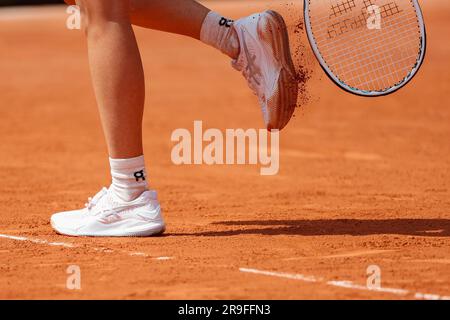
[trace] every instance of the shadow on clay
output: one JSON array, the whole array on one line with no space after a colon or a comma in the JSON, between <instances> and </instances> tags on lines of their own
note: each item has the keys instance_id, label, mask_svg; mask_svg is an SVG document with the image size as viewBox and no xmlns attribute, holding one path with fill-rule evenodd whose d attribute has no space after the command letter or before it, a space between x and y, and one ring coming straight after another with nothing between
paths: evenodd
<instances>
[{"instance_id":1,"label":"shadow on clay","mask_svg":"<svg viewBox=\"0 0 450 320\"><path fill-rule=\"evenodd\" d=\"M403 235L433 237L450 237L450 219L393 219L379 220L375 219L371 220L365 219L322 219L320 220L255 220L223 221L215 222L210 225L216 226L225 226L227 230L218 230L189 233L179 233L165 234L168 236L228 236L252 234L266 235L270 236L281 235L316 236L348 235L355 236L378 235ZM228 227L239 227L230 231Z\"/></svg>"}]
</instances>

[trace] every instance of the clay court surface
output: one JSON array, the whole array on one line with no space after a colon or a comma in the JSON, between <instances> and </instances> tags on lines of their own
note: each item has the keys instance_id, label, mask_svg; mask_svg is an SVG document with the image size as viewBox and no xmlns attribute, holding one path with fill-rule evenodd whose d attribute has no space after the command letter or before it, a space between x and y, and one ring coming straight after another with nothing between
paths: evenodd
<instances>
[{"instance_id":1,"label":"clay court surface","mask_svg":"<svg viewBox=\"0 0 450 320\"><path fill-rule=\"evenodd\" d=\"M280 171L277 176L259 176L259 166L246 165L214 166L177 166L171 163L171 132L178 128L193 129L193 120L202 120L205 128L259 128L262 124L259 107L243 78L231 68L225 57L193 40L142 29L136 29L147 76L147 98L144 125L146 159L152 187L158 190L168 225L166 235L155 238L72 238L54 234L48 222L53 212L77 208L109 181L107 155L90 81L83 33L65 29L66 12L64 6L0 10L0 298L12 299L29 298L223 299L421 299L450 298L450 44L448 40L450 5L447 1L423 1L428 33L428 52L424 67L411 84L396 94L379 99L364 99L343 92L332 84L312 62L308 46L304 58L315 72L308 84L308 102L298 109L295 118L281 134ZM294 31L301 8L280 2L238 1L222 3L213 2L211 6L227 16L236 17L271 7L282 11ZM366 285L368 265L378 265L381 271L382 290L368 290ZM68 290L66 268L77 264L81 270L81 290Z\"/></svg>"}]
</instances>

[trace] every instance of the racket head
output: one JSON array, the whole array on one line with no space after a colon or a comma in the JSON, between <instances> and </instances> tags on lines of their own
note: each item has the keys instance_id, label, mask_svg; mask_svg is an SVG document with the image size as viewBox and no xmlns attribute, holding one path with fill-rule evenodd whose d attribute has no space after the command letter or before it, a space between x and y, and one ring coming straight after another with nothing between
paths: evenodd
<instances>
[{"instance_id":1,"label":"racket head","mask_svg":"<svg viewBox=\"0 0 450 320\"><path fill-rule=\"evenodd\" d=\"M304 0L304 16L307 35L313 51L320 64L326 73L339 87L351 93L362 96L374 97L390 94L405 86L417 73L423 63L426 51L426 32L423 16L417 0ZM379 9L378 13L381 18L381 28L368 29L369 17L372 23L376 12L368 12L368 5L376 5Z\"/></svg>"}]
</instances>

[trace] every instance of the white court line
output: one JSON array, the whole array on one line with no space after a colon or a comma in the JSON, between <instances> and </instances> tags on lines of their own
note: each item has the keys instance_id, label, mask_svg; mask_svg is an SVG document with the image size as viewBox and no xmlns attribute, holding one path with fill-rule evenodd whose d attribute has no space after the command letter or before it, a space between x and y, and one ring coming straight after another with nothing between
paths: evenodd
<instances>
[{"instance_id":1,"label":"white court line","mask_svg":"<svg viewBox=\"0 0 450 320\"><path fill-rule=\"evenodd\" d=\"M243 268L238 269L242 272L252 273L278 277L296 280L298 280L306 282L319 282L323 280L321 279L317 279L316 277L312 276L307 276L300 274L296 274L282 273L278 272L264 271L253 269Z\"/></svg>"},{"instance_id":2,"label":"white court line","mask_svg":"<svg viewBox=\"0 0 450 320\"><path fill-rule=\"evenodd\" d=\"M326 284L332 286L340 287L345 288L361 290L372 291L387 293L391 293L397 295L404 296L408 294L409 292L408 290L393 288L380 287L380 288L375 287L371 288L366 286L356 284L351 281L327 281Z\"/></svg>"},{"instance_id":3,"label":"white court line","mask_svg":"<svg viewBox=\"0 0 450 320\"><path fill-rule=\"evenodd\" d=\"M84 246L71 243L59 242L50 242L46 240L33 238L29 238L21 236L16 236L4 234L0 234L0 238L3 238L18 241L22 241L31 242L37 244L52 246L60 246L68 248L80 248ZM111 253L118 252L132 256L149 257L148 253L140 252L131 252L120 250L122 251L116 251L112 249L107 248L95 247L87 247L92 250L104 253ZM174 258L172 257L163 256L159 257L152 257L153 260L169 260Z\"/></svg>"},{"instance_id":4,"label":"white court line","mask_svg":"<svg viewBox=\"0 0 450 320\"><path fill-rule=\"evenodd\" d=\"M169 260L173 259L173 257L163 256L155 258L155 260Z\"/></svg>"},{"instance_id":5,"label":"white court line","mask_svg":"<svg viewBox=\"0 0 450 320\"><path fill-rule=\"evenodd\" d=\"M4 238L12 240L21 241L26 241L38 244L46 244L50 246L61 246L71 248L75 247L74 245L70 243L56 242L48 242L47 240L37 239L28 238L20 236L14 236L10 235L0 234L0 238Z\"/></svg>"},{"instance_id":6,"label":"white court line","mask_svg":"<svg viewBox=\"0 0 450 320\"><path fill-rule=\"evenodd\" d=\"M132 252L128 254L131 256L140 256L147 257L148 255L148 254L141 252Z\"/></svg>"},{"instance_id":7,"label":"white court line","mask_svg":"<svg viewBox=\"0 0 450 320\"><path fill-rule=\"evenodd\" d=\"M246 273L250 273L262 275L289 279L312 283L321 283L326 285L331 286L349 289L367 291L377 292L388 293L400 296L405 296L411 294L414 298L418 299L431 300L450 300L450 296L443 296L435 294L426 294L418 292L413 292L408 290L396 288L372 288L365 286L356 284L351 281L326 281L322 278L300 274L293 274L281 272L267 271L255 269L247 268L239 268L239 271Z\"/></svg>"}]
</instances>

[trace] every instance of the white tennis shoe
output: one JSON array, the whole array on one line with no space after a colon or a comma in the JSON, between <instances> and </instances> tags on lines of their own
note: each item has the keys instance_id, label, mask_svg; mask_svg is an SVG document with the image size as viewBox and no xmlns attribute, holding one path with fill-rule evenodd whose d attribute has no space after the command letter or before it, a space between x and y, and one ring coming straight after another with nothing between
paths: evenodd
<instances>
[{"instance_id":1,"label":"white tennis shoe","mask_svg":"<svg viewBox=\"0 0 450 320\"><path fill-rule=\"evenodd\" d=\"M298 93L298 83L296 79L296 74L290 51L288 34L286 25L281 15L274 11L269 10L259 14L252 15L234 22L233 26L239 38L240 48L239 58L231 63L235 69L242 72L252 90L258 97L262 110L265 123L268 130L276 129L280 130L286 126L293 114L296 106Z\"/></svg>"},{"instance_id":2,"label":"white tennis shoe","mask_svg":"<svg viewBox=\"0 0 450 320\"><path fill-rule=\"evenodd\" d=\"M93 197L89 199L84 209L64 212L54 214L51 218L51 224L54 230L60 234L72 236L92 236L129 237L149 236L156 235L163 233L165 229L165 224L161 214L161 210L155 191L145 191L136 200L129 202L122 202L115 197L110 189L104 188Z\"/></svg>"}]
</instances>

